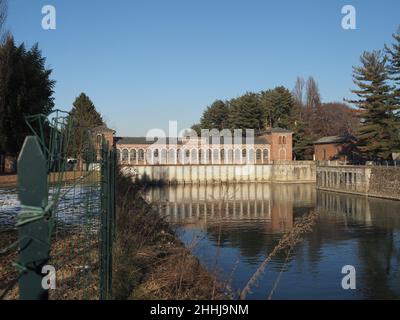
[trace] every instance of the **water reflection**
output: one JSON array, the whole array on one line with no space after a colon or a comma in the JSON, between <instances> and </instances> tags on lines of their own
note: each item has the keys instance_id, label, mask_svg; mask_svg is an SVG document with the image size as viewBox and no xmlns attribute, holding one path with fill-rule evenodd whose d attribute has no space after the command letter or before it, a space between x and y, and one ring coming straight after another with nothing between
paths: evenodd
<instances>
[{"instance_id":1,"label":"water reflection","mask_svg":"<svg viewBox=\"0 0 400 320\"><path fill-rule=\"evenodd\" d=\"M276 185L251 183L252 184L220 185L197 185L173 186L166 188L150 190L147 196L147 200L158 204L161 213L174 223L192 224L197 227L223 221L228 222L235 222L249 220L260 220L269 221L268 227L272 232L284 231L292 228L294 219L294 208L310 208L314 206L316 194L314 185L310 184L303 185L295 184L280 184Z\"/></svg>"},{"instance_id":2,"label":"water reflection","mask_svg":"<svg viewBox=\"0 0 400 320\"><path fill-rule=\"evenodd\" d=\"M305 237L305 241L298 246L285 266L286 255L282 254L275 257L268 267L264 276L249 298L258 299L266 299L279 272L284 268L284 274L274 295L274 299L363 299L400 298L400 202L326 192L316 192L314 184L238 184L240 185L178 186L152 190L147 195L148 200L158 204L160 212L173 222L182 226L182 240L189 244L195 238L200 239L194 252L207 267L213 268L217 256L221 277L226 279L235 270L232 284L235 291L242 288L261 262L277 243L284 232L292 228L295 218L317 209L321 214L320 219L313 232ZM341 285L342 276L341 271L343 266L349 264L355 266L357 273L357 290L342 290Z\"/></svg>"}]
</instances>

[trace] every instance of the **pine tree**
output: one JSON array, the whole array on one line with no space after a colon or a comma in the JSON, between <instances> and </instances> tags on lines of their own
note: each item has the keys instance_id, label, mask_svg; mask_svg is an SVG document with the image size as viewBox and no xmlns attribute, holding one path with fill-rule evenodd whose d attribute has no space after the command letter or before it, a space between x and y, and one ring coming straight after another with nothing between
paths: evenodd
<instances>
[{"instance_id":1,"label":"pine tree","mask_svg":"<svg viewBox=\"0 0 400 320\"><path fill-rule=\"evenodd\" d=\"M259 99L259 96L254 93L248 92L240 97L229 101L229 109L230 107L229 117L228 121L232 130L237 129L242 129L244 135L246 129L254 129L257 133L263 129L264 123L265 114Z\"/></svg>"},{"instance_id":2,"label":"pine tree","mask_svg":"<svg viewBox=\"0 0 400 320\"><path fill-rule=\"evenodd\" d=\"M228 127L228 116L229 110L228 106L224 102L220 100L216 100L213 104L206 109L203 114L201 119L200 124L201 129L216 129L221 130Z\"/></svg>"},{"instance_id":3,"label":"pine tree","mask_svg":"<svg viewBox=\"0 0 400 320\"><path fill-rule=\"evenodd\" d=\"M274 127L280 127L288 129L291 125L291 118L293 110L294 104L294 100L292 95L289 90L282 86L274 88L276 89L261 92L260 99L262 107L266 116L266 122L269 126Z\"/></svg>"},{"instance_id":4,"label":"pine tree","mask_svg":"<svg viewBox=\"0 0 400 320\"><path fill-rule=\"evenodd\" d=\"M359 88L351 91L360 98L357 100L348 101L355 104L364 111L363 116L363 120L361 124L357 135L359 148L366 158L371 159L390 159L393 152L397 152L398 142L399 138L397 134L398 126L394 112L397 108L393 103L393 97L391 93L392 88L389 83L389 76L386 64L386 58L382 56L381 51L375 51L371 52L364 52L361 58L361 66L357 67L353 67L353 81Z\"/></svg>"},{"instance_id":5,"label":"pine tree","mask_svg":"<svg viewBox=\"0 0 400 320\"><path fill-rule=\"evenodd\" d=\"M37 45L34 45L31 50L27 51L24 45L16 46L12 37L9 37L4 44L0 46L0 149L11 154L17 154L21 148L26 135L32 134L25 121L25 116L39 114L49 115L54 106L53 90L55 83L50 77L52 70L45 68L45 59L42 55Z\"/></svg>"},{"instance_id":6,"label":"pine tree","mask_svg":"<svg viewBox=\"0 0 400 320\"><path fill-rule=\"evenodd\" d=\"M391 47L385 45L385 51L388 57L388 71L391 79L394 83L393 97L395 105L397 106L397 110L395 112L398 117L400 117L400 26L397 32L392 35L394 42Z\"/></svg>"},{"instance_id":7,"label":"pine tree","mask_svg":"<svg viewBox=\"0 0 400 320\"><path fill-rule=\"evenodd\" d=\"M85 156L85 152L92 146L92 142L91 129L104 124L101 115L97 111L93 103L85 93L81 93L76 99L71 110L69 120L69 127L72 128L68 152L69 156L78 158L79 166L82 170L82 163Z\"/></svg>"}]
</instances>

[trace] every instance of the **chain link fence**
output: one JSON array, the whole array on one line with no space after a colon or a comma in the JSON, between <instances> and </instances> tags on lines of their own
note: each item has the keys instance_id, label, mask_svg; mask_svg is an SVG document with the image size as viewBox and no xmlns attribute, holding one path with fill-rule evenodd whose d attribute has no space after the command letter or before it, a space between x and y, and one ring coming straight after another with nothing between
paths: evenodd
<instances>
[{"instance_id":1,"label":"chain link fence","mask_svg":"<svg viewBox=\"0 0 400 320\"><path fill-rule=\"evenodd\" d=\"M27 123L33 132L32 136L27 137L18 160L18 186L16 190L18 198L13 209L8 212L5 225L0 227L0 298L5 299L102 299L112 299L111 287L112 279L112 248L115 214L115 190L116 154L114 148L106 143L104 137L99 138L90 128L79 127L68 113L56 111L49 117L41 115L27 117ZM80 133L79 150L77 151L77 133Z\"/></svg>"}]
</instances>

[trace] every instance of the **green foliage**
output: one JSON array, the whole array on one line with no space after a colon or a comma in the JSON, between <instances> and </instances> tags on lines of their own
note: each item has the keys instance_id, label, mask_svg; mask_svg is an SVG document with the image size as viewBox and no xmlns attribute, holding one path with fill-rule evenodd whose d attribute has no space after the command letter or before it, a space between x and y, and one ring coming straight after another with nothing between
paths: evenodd
<instances>
[{"instance_id":1,"label":"green foliage","mask_svg":"<svg viewBox=\"0 0 400 320\"><path fill-rule=\"evenodd\" d=\"M266 116L266 122L269 126L274 127L281 127L287 129L291 127L291 117L294 105L293 97L289 90L282 86L279 86L274 89L261 92L260 97L261 104L263 111Z\"/></svg>"},{"instance_id":2,"label":"green foliage","mask_svg":"<svg viewBox=\"0 0 400 320\"><path fill-rule=\"evenodd\" d=\"M52 110L54 106L53 89L56 82L49 78L53 70L45 68L45 59L42 55L36 43L30 50L26 50L24 43L17 47L14 42L13 38L9 37L0 48L0 149L12 154L17 154L21 148L26 135L32 134L25 122L25 116L29 115L40 114L48 115Z\"/></svg>"},{"instance_id":3,"label":"green foliage","mask_svg":"<svg viewBox=\"0 0 400 320\"><path fill-rule=\"evenodd\" d=\"M248 92L240 97L229 101L229 106L230 108L228 121L231 129L253 129L257 131L261 131L263 129L265 121L265 113L259 99L259 96L254 93Z\"/></svg>"},{"instance_id":4,"label":"green foliage","mask_svg":"<svg viewBox=\"0 0 400 320\"><path fill-rule=\"evenodd\" d=\"M103 124L102 117L97 111L93 103L90 99L85 93L81 93L76 99L74 103L73 102L73 107L70 113L70 124L73 128L70 139L69 148L69 155L77 158L81 161L84 156L84 150L88 150L88 143L91 143L92 139L90 130L94 128Z\"/></svg>"},{"instance_id":5,"label":"green foliage","mask_svg":"<svg viewBox=\"0 0 400 320\"><path fill-rule=\"evenodd\" d=\"M397 107L394 102L392 92L392 88L389 82L389 76L385 57L382 57L381 51L375 51L371 52L364 52L361 58L361 66L353 68L353 76L354 82L359 88L353 91L360 99L351 101L364 111L363 116L363 121L359 129L358 136L358 146L365 156L370 159L390 159L393 152L397 151L399 147L399 137L398 133L399 127L399 122L395 115Z\"/></svg>"},{"instance_id":6,"label":"green foliage","mask_svg":"<svg viewBox=\"0 0 400 320\"><path fill-rule=\"evenodd\" d=\"M212 105L208 107L204 112L200 122L200 127L203 129L216 129L221 130L229 125L227 121L229 109L227 105L221 100L216 100Z\"/></svg>"},{"instance_id":7,"label":"green foliage","mask_svg":"<svg viewBox=\"0 0 400 320\"><path fill-rule=\"evenodd\" d=\"M394 83L394 87L393 94L394 102L397 107L397 115L400 116L400 26L398 30L393 36L394 42L391 47L385 45L385 51L388 57L388 61L389 63L388 68L388 72L391 78Z\"/></svg>"}]
</instances>

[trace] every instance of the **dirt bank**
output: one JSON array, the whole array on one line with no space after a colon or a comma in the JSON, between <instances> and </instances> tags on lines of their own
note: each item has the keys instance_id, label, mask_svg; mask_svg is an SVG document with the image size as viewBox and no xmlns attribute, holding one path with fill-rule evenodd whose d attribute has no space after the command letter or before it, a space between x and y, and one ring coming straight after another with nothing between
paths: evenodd
<instances>
[{"instance_id":1,"label":"dirt bank","mask_svg":"<svg viewBox=\"0 0 400 320\"><path fill-rule=\"evenodd\" d=\"M224 289L214 276L207 271L183 244L169 224L149 205L141 197L142 189L133 184L129 179L120 176L118 180L117 217L117 235L115 243L113 289L115 299L227 299L223 293Z\"/></svg>"}]
</instances>

